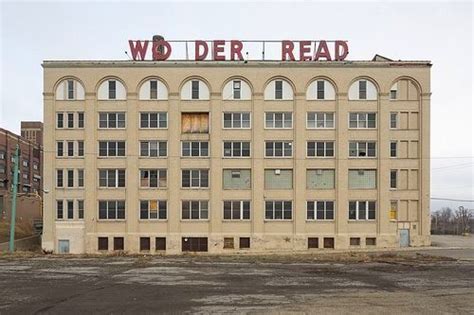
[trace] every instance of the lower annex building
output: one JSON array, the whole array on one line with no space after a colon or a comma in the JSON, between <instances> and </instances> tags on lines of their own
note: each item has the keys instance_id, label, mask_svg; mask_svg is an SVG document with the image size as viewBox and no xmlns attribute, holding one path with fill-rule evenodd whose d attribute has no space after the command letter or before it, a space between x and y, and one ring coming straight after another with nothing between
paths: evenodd
<instances>
[{"instance_id":1,"label":"lower annex building","mask_svg":"<svg viewBox=\"0 0 474 315\"><path fill-rule=\"evenodd\" d=\"M205 251L216 253L243 251L310 250L317 248L348 249L352 248L418 246L430 245L429 193L430 189L430 61L391 61L380 57L369 61L333 62L291 62L257 61L242 62L146 61L44 61L44 187L51 192L44 196L44 226L42 246L45 250L63 253L93 253L120 250L133 253L142 252L175 254L187 251Z\"/></svg>"}]
</instances>

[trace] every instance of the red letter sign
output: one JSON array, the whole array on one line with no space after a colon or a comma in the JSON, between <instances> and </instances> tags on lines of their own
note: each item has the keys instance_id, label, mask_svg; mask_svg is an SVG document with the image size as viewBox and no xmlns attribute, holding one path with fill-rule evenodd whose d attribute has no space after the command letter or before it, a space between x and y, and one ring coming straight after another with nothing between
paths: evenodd
<instances>
[{"instance_id":1,"label":"red letter sign","mask_svg":"<svg viewBox=\"0 0 474 315\"><path fill-rule=\"evenodd\" d=\"M142 43L144 43L143 47L141 41L136 41L134 46L134 42L131 40L129 40L130 52L131 50L133 60L137 60L137 57L141 59L141 60L145 60L147 50L149 41L147 40Z\"/></svg>"},{"instance_id":2,"label":"red letter sign","mask_svg":"<svg viewBox=\"0 0 474 315\"><path fill-rule=\"evenodd\" d=\"M196 61L205 60L206 56L207 58L208 50L208 46L206 42L200 40L196 40L195 43L195 59ZM202 54L200 52L200 48L203 47L204 49L204 50Z\"/></svg>"},{"instance_id":3,"label":"red letter sign","mask_svg":"<svg viewBox=\"0 0 474 315\"><path fill-rule=\"evenodd\" d=\"M153 53L153 60L160 61L166 60L170 55L172 50L170 45L167 41L163 40L158 40L160 41L153 41L152 51Z\"/></svg>"},{"instance_id":4,"label":"red letter sign","mask_svg":"<svg viewBox=\"0 0 474 315\"><path fill-rule=\"evenodd\" d=\"M345 59L349 52L347 43L343 41L336 41L335 44L335 60L337 61L341 61ZM341 54L340 48L343 48L343 52Z\"/></svg>"},{"instance_id":5,"label":"red letter sign","mask_svg":"<svg viewBox=\"0 0 474 315\"><path fill-rule=\"evenodd\" d=\"M282 61L286 61L288 60L287 57L289 57L289 60L294 61L295 61L295 58L293 52L294 47L294 43L290 41L286 40L282 41Z\"/></svg>"},{"instance_id":6,"label":"red letter sign","mask_svg":"<svg viewBox=\"0 0 474 315\"><path fill-rule=\"evenodd\" d=\"M331 61L331 57L329 51L326 41L320 41L318 48L313 59L313 60L318 61L321 57L326 58L327 61Z\"/></svg>"},{"instance_id":7,"label":"red letter sign","mask_svg":"<svg viewBox=\"0 0 474 315\"><path fill-rule=\"evenodd\" d=\"M218 61L225 61L225 55L226 54L222 55L219 54L224 52L225 41L223 40L216 40L214 41L213 42L213 60Z\"/></svg>"},{"instance_id":8,"label":"red letter sign","mask_svg":"<svg viewBox=\"0 0 474 315\"><path fill-rule=\"evenodd\" d=\"M237 55L237 60L243 61L244 59L242 53L243 44L241 41L237 40L231 40L231 59L232 61L236 60L235 58Z\"/></svg>"},{"instance_id":9,"label":"red letter sign","mask_svg":"<svg viewBox=\"0 0 474 315\"><path fill-rule=\"evenodd\" d=\"M309 56L305 53L310 53L311 47L310 49L311 43L310 41L300 41L300 61L306 61L311 60L311 56Z\"/></svg>"}]
</instances>

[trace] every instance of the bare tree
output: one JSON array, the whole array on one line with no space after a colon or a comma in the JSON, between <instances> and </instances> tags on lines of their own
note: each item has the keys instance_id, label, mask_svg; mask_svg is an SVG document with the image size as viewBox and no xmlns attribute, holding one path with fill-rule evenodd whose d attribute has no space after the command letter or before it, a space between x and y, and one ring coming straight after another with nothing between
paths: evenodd
<instances>
[{"instance_id":1,"label":"bare tree","mask_svg":"<svg viewBox=\"0 0 474 315\"><path fill-rule=\"evenodd\" d=\"M456 223L459 232L457 233L462 234L469 233L470 225L470 221L473 217L474 216L472 211L462 206L459 206L457 210L455 211L454 216Z\"/></svg>"}]
</instances>

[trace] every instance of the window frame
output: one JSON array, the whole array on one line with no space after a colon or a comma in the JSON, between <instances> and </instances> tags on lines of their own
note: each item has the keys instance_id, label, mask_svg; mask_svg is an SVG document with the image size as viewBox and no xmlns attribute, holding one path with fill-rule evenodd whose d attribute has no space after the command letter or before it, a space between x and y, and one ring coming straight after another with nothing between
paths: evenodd
<instances>
[{"instance_id":1,"label":"window frame","mask_svg":"<svg viewBox=\"0 0 474 315\"><path fill-rule=\"evenodd\" d=\"M366 140L362 141L356 140L349 140L348 151L349 149L349 158L354 159L372 159L377 158L377 141L373 140ZM364 156L360 156L361 148L360 150L360 145L361 143L365 143L365 150L367 154ZM376 153L372 156L369 155L369 143L374 143L375 147L374 148L374 153ZM355 143L356 145L356 155L351 155L351 143Z\"/></svg>"},{"instance_id":2,"label":"window frame","mask_svg":"<svg viewBox=\"0 0 474 315\"><path fill-rule=\"evenodd\" d=\"M264 115L264 129L269 130L275 130L273 129L281 130L279 129L289 130L293 129L294 124L293 123L293 112L289 111L280 111L282 112L274 111L265 111L263 117ZM281 125L283 127L277 127L276 124L276 118L274 117L279 114L283 115L282 116ZM288 113L291 117L290 122L291 126L289 127L285 126L285 122L287 121L286 116ZM267 115L270 115L268 114L272 115L272 119L271 121L273 126L268 126L267 123Z\"/></svg>"},{"instance_id":3,"label":"window frame","mask_svg":"<svg viewBox=\"0 0 474 315\"><path fill-rule=\"evenodd\" d=\"M126 129L127 127L127 120L126 116L127 113L122 111L114 112L102 112L102 111L98 113L98 129L106 130L107 129ZM115 114L115 122L114 122L116 127L112 127L111 125L111 121L113 121L110 116ZM124 126L122 127L119 126L121 121L123 121L118 118L120 114L123 114L123 120ZM106 120L102 120L101 119L101 115L106 115ZM103 123L105 121L106 125L105 127L100 126L102 121Z\"/></svg>"},{"instance_id":4,"label":"window frame","mask_svg":"<svg viewBox=\"0 0 474 315\"><path fill-rule=\"evenodd\" d=\"M306 141L306 157L309 158L335 158L336 154L335 150L336 144L335 146L335 141L331 140L312 140L310 141ZM324 155L322 156L318 156L318 143L323 143L323 147ZM309 145L310 143L314 143L314 149L315 155L309 155ZM331 150L327 148L328 143L332 143L332 155L327 155L328 150Z\"/></svg>"},{"instance_id":5,"label":"window frame","mask_svg":"<svg viewBox=\"0 0 474 315\"><path fill-rule=\"evenodd\" d=\"M393 159L394 158L398 158L398 141L394 140L391 140L389 146L389 157ZM392 145L395 145L395 148L392 147ZM392 154L395 153L394 155Z\"/></svg>"},{"instance_id":6,"label":"window frame","mask_svg":"<svg viewBox=\"0 0 474 315\"><path fill-rule=\"evenodd\" d=\"M251 112L247 111L241 111L243 112L237 111L224 111L222 114L222 129L230 130L234 129L238 129L250 130L252 127L252 123ZM243 116L244 114L248 114L249 118L248 121L250 126L246 127L242 127L244 121ZM241 127L235 127L234 124L235 124L234 115L236 115L239 114L240 116L240 125ZM226 127L226 121L225 116L227 115L231 115L231 119L230 121L231 125L230 127Z\"/></svg>"},{"instance_id":7,"label":"window frame","mask_svg":"<svg viewBox=\"0 0 474 315\"><path fill-rule=\"evenodd\" d=\"M335 113L335 112L314 111L308 111L306 114L306 129L310 130L321 129L332 129L332 130L336 128ZM320 121L317 116L319 115L322 114L323 116L323 127L318 127L318 121ZM328 127L326 126L329 120L327 118L328 115L332 115L332 127ZM314 127L310 127L310 115L314 115Z\"/></svg>"},{"instance_id":8,"label":"window frame","mask_svg":"<svg viewBox=\"0 0 474 315\"><path fill-rule=\"evenodd\" d=\"M144 158L163 159L168 158L168 141L166 140L139 140L139 158ZM151 152L150 143L154 143L155 142L157 143L156 148L157 156L151 156L150 153ZM142 155L142 143L148 143L147 148L147 155ZM166 154L164 155L160 155L160 149L161 151L160 145L165 142L165 146Z\"/></svg>"},{"instance_id":9,"label":"window frame","mask_svg":"<svg viewBox=\"0 0 474 315\"><path fill-rule=\"evenodd\" d=\"M210 219L210 204L209 200L199 199L184 199L186 200L181 200L181 221L209 221ZM192 209L193 202L198 202L199 207L198 210L199 218L193 218L193 207ZM189 218L184 218L183 215L184 211L183 207L184 203L188 203ZM207 214L204 218L202 214L203 210L203 206L202 208L203 203L207 203Z\"/></svg>"},{"instance_id":10,"label":"window frame","mask_svg":"<svg viewBox=\"0 0 474 315\"><path fill-rule=\"evenodd\" d=\"M186 140L182 140L181 143L181 157L186 158L209 158L210 154L209 141L197 141L189 140L191 141ZM193 143L198 143L199 149L198 147L199 155L193 155ZM207 145L207 155L202 155L203 148L202 147L202 143L206 143ZM189 144L189 155L184 155L185 145L185 144Z\"/></svg>"},{"instance_id":11,"label":"window frame","mask_svg":"<svg viewBox=\"0 0 474 315\"><path fill-rule=\"evenodd\" d=\"M246 199L226 199L222 201L222 220L225 221L250 221L252 216L251 211L251 201ZM239 218L234 218L234 205L238 202L239 204L239 208L238 210ZM226 203L230 203L230 218L226 218ZM244 217L245 212L244 205L248 203L248 218Z\"/></svg>"},{"instance_id":12,"label":"window frame","mask_svg":"<svg viewBox=\"0 0 474 315\"><path fill-rule=\"evenodd\" d=\"M117 140L98 140L98 158L125 158L127 155L127 141ZM107 145L107 155L101 155L101 151L100 144L102 143L106 143ZM111 150L110 146L111 142L116 144L116 155L110 155L110 150ZM119 143L123 143L124 145L124 154L122 155L117 155L120 151L119 147Z\"/></svg>"},{"instance_id":13,"label":"window frame","mask_svg":"<svg viewBox=\"0 0 474 315\"><path fill-rule=\"evenodd\" d=\"M390 190L397 190L399 185L398 184L398 169L390 169L389 178L389 186ZM395 174L394 177L393 176L392 178L393 174Z\"/></svg>"},{"instance_id":14,"label":"window frame","mask_svg":"<svg viewBox=\"0 0 474 315\"><path fill-rule=\"evenodd\" d=\"M210 169L204 169L192 168L186 169L188 168L184 169L181 169L181 189L209 189L210 187ZM185 186L184 184L185 172L189 172L189 186ZM203 185L203 173L207 173L207 186ZM197 186L192 183L196 180L198 181L198 185ZM198 176L197 178L193 176L196 173L194 172L198 172Z\"/></svg>"},{"instance_id":15,"label":"window frame","mask_svg":"<svg viewBox=\"0 0 474 315\"><path fill-rule=\"evenodd\" d=\"M364 221L375 222L377 219L377 202L374 200L349 200L348 203L348 221L352 222L359 221ZM357 203L355 205L355 218L351 218L351 203L355 203L353 202ZM370 219L370 204L373 203L374 207L373 213L374 217ZM365 217L360 219L360 215L362 209L365 215ZM365 209L360 208L361 203L365 203Z\"/></svg>"},{"instance_id":16,"label":"window frame","mask_svg":"<svg viewBox=\"0 0 474 315\"><path fill-rule=\"evenodd\" d=\"M167 221L168 219L168 204L167 200L157 199L140 199L138 209L139 213L138 215L139 221ZM157 206L156 211L156 218L152 218L151 215L151 211L150 207L152 200L154 203L155 201ZM147 204L147 218L142 218L142 214L145 210L142 209L143 203L146 202ZM165 215L164 218L160 216L164 212ZM161 205L164 205L164 211L161 206Z\"/></svg>"},{"instance_id":17,"label":"window frame","mask_svg":"<svg viewBox=\"0 0 474 315\"><path fill-rule=\"evenodd\" d=\"M371 129L369 130L377 129L378 126L377 121L377 112L349 112L348 115L348 129ZM375 126L371 127L369 126L371 121L369 118L370 114L375 116L373 121ZM356 115L356 120L352 120L350 115ZM351 125L351 121L352 122L355 121L356 125L355 127ZM365 123L365 127L361 126L362 123ZM362 119L364 114L366 119Z\"/></svg>"},{"instance_id":18,"label":"window frame","mask_svg":"<svg viewBox=\"0 0 474 315\"><path fill-rule=\"evenodd\" d=\"M270 222L279 221L287 221L289 222L293 221L293 200L264 200L264 221L272 221ZM291 206L291 218L285 218L285 207L285 203L286 203L289 202ZM276 218L275 214L278 209L275 208L276 203L281 203L281 214L282 214L281 218ZM268 218L267 215L267 203L268 203L271 202L272 204L272 214L273 214L272 218Z\"/></svg>"},{"instance_id":19,"label":"window frame","mask_svg":"<svg viewBox=\"0 0 474 315\"><path fill-rule=\"evenodd\" d=\"M399 117L398 112L390 112L390 119L389 121L390 125L390 129L393 130L399 129ZM393 114L395 116L395 120L392 119L393 117L392 118ZM394 124L396 126L393 126L393 122Z\"/></svg>"},{"instance_id":20,"label":"window frame","mask_svg":"<svg viewBox=\"0 0 474 315\"><path fill-rule=\"evenodd\" d=\"M126 188L127 184L127 179L126 181L127 173L125 168L119 168L115 169L111 168L98 168L98 183L97 187L100 189L109 189ZM123 178L123 186L120 185L121 174L122 172ZM103 172L105 172L105 177L101 177ZM105 185L102 185L102 180L105 180ZM113 178L111 177L110 173L114 173ZM109 183L112 179L113 183Z\"/></svg>"},{"instance_id":21,"label":"window frame","mask_svg":"<svg viewBox=\"0 0 474 315\"><path fill-rule=\"evenodd\" d=\"M274 158L278 159L285 158L293 158L294 154L293 144L293 140L265 140L264 143L264 158ZM281 149L282 155L280 156L275 156L276 149L275 148L276 143L281 143L282 145ZM267 155L267 143L273 143L272 149L273 155ZM289 145L291 148L291 156L285 155L286 150L285 145L285 143L289 143Z\"/></svg>"},{"instance_id":22,"label":"window frame","mask_svg":"<svg viewBox=\"0 0 474 315\"><path fill-rule=\"evenodd\" d=\"M157 111L155 112L148 111L144 112L139 112L138 119L139 119L138 123L139 129L149 130L150 129L155 129L166 130L169 128L168 117L168 112L164 111ZM157 117L157 126L155 127L151 127L151 115L155 115L156 113ZM141 123L143 122L142 115L147 115L148 118L146 120L148 126L145 126ZM162 115L164 115L166 119L164 120L166 126L164 127L160 126L161 122L163 122L162 118L161 120Z\"/></svg>"},{"instance_id":23,"label":"window frame","mask_svg":"<svg viewBox=\"0 0 474 315\"><path fill-rule=\"evenodd\" d=\"M252 157L251 141L241 140L242 141L236 140L238 141L230 140L223 140L222 145L222 157L225 158L241 158L248 159ZM240 143L240 155L238 156L234 155L234 146L236 143ZM248 149L249 153L249 155L244 157L243 152L244 152L243 143L248 143L249 145ZM231 155L225 155L226 153L225 149L226 143L231 143Z\"/></svg>"},{"instance_id":24,"label":"window frame","mask_svg":"<svg viewBox=\"0 0 474 315\"><path fill-rule=\"evenodd\" d=\"M100 221L106 222L111 221L126 221L127 219L126 199L99 199L97 202L97 207L98 213L97 220ZM106 218L101 218L101 210L100 206L101 202L105 202L107 206L105 211L106 214ZM114 203L115 205L115 209L111 209L115 211L115 218L109 218L109 213L110 211L109 207L110 203ZM123 203L123 218L119 218L118 216L119 212L119 203Z\"/></svg>"},{"instance_id":25,"label":"window frame","mask_svg":"<svg viewBox=\"0 0 474 315\"><path fill-rule=\"evenodd\" d=\"M317 221L324 222L331 221L335 221L336 213L335 200L307 200L306 203L306 221L311 221L309 222ZM318 203L323 203L324 207L323 211L322 209L323 214L323 218L318 218L318 212L320 211L317 207ZM326 218L328 217L327 212L331 212L328 208L328 203L332 203L332 212L332 218ZM313 218L310 218L309 213L311 211L313 211ZM311 203L313 206L313 210L309 210L309 206Z\"/></svg>"},{"instance_id":26,"label":"window frame","mask_svg":"<svg viewBox=\"0 0 474 315\"><path fill-rule=\"evenodd\" d=\"M165 168L140 168L139 171L139 189L164 189L168 188L168 170ZM151 186L151 173L152 171L156 171L157 175L156 180L157 186ZM148 172L148 179L147 177L148 186L143 186L141 181L147 178L142 178L142 172ZM160 186L160 182L162 179L161 174L164 173L165 175L165 186Z\"/></svg>"}]
</instances>

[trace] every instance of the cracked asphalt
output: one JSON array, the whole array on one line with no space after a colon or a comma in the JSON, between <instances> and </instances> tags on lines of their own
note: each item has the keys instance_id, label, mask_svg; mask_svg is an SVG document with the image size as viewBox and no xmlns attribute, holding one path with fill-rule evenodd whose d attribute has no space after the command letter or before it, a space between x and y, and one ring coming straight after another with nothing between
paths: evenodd
<instances>
[{"instance_id":1,"label":"cracked asphalt","mask_svg":"<svg viewBox=\"0 0 474 315\"><path fill-rule=\"evenodd\" d=\"M323 256L319 255L263 256L236 256L124 257L62 257L34 255L30 257L0 256L0 314L32 314L36 313L55 314L103 313L110 314L177 313L240 313L258 314L265 313L298 313L379 314L383 312L429 314L474 314L474 261L458 260L408 253L397 255L380 253L371 255L361 254Z\"/></svg>"}]
</instances>

